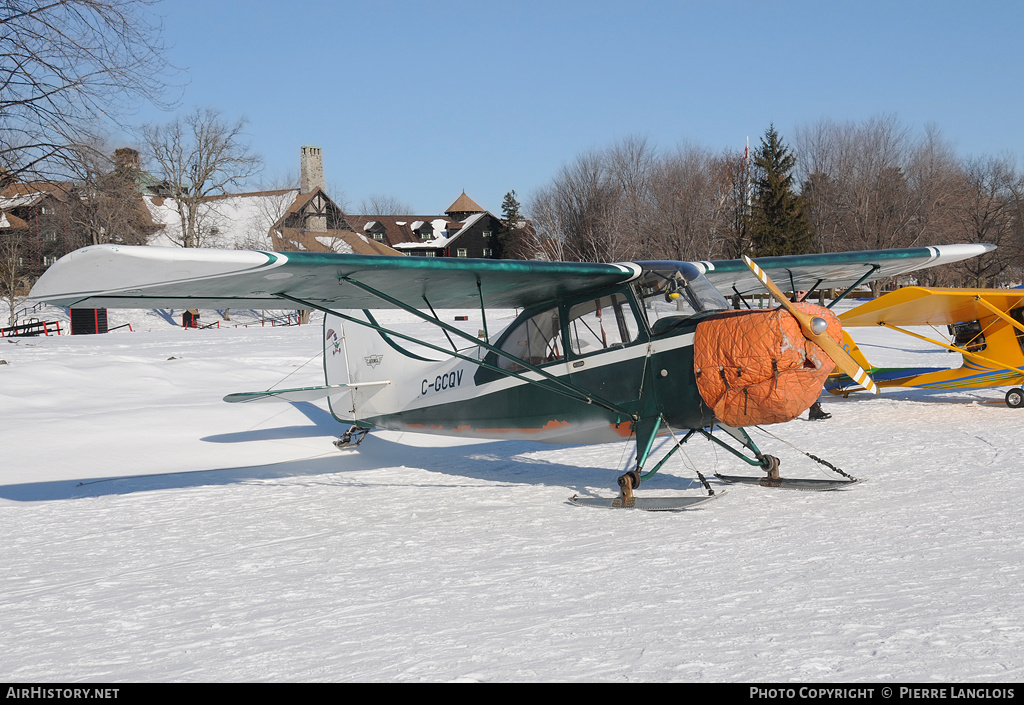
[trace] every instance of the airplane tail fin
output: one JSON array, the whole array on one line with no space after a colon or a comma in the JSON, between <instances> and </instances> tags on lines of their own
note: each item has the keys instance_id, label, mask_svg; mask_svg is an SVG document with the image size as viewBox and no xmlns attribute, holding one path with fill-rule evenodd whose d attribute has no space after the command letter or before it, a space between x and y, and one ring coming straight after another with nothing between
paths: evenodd
<instances>
[{"instance_id":1,"label":"airplane tail fin","mask_svg":"<svg viewBox=\"0 0 1024 705\"><path fill-rule=\"evenodd\" d=\"M417 374L421 368L436 366L437 362L418 355L406 349L390 336L372 328L349 321L335 315L327 314L324 321L324 364L327 386L350 390L343 394L331 393L327 398L331 412L340 420L354 423L394 411L403 383ZM346 311L345 315L376 325L376 321L370 311Z\"/></svg>"},{"instance_id":2,"label":"airplane tail fin","mask_svg":"<svg viewBox=\"0 0 1024 705\"><path fill-rule=\"evenodd\" d=\"M867 370L872 367L866 359L855 342L849 334L845 330L842 332L843 338L843 347L863 369Z\"/></svg>"}]
</instances>

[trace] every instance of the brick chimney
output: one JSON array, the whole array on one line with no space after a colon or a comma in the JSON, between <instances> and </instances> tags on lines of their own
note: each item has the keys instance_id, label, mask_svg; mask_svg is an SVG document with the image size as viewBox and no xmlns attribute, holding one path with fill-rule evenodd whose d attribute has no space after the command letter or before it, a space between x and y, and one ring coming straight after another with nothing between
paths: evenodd
<instances>
[{"instance_id":1,"label":"brick chimney","mask_svg":"<svg viewBox=\"0 0 1024 705\"><path fill-rule=\"evenodd\" d=\"M301 148L300 163L300 194L308 194L317 189L324 189L324 181L321 151L320 147L304 146Z\"/></svg>"}]
</instances>

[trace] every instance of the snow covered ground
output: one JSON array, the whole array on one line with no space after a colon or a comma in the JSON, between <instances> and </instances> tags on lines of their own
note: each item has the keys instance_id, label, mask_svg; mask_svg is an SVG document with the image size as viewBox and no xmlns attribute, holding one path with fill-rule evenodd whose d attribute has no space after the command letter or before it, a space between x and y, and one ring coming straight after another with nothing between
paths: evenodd
<instances>
[{"instance_id":1,"label":"snow covered ground","mask_svg":"<svg viewBox=\"0 0 1024 705\"><path fill-rule=\"evenodd\" d=\"M321 384L320 326L180 330L155 313L112 312L112 324L133 319L134 332L0 341L0 527L0 679L11 681L445 681L1015 682L1024 677L1024 529L1020 442L1024 414L1001 405L1002 390L931 394L907 390L824 401L830 421L797 420L768 430L866 480L846 491L813 493L734 486L698 511L651 513L576 508L566 502L573 493L611 496L632 449L622 446L560 447L518 442L469 443L412 434L375 433L356 450L338 452L330 442L343 430L319 404L227 405L220 399L229 392ZM640 491L650 495L702 493L688 460L706 474L752 472L706 442L693 442ZM877 364L955 365L959 358L883 332L854 332L868 359ZM785 444L754 432L763 449L781 457L784 476L828 476ZM475 333L480 321L471 311L467 329Z\"/></svg>"}]
</instances>

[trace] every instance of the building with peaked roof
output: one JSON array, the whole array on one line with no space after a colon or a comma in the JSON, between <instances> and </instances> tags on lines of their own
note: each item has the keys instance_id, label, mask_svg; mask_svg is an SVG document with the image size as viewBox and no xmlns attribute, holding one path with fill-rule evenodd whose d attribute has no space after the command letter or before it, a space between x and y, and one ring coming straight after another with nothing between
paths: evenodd
<instances>
[{"instance_id":1,"label":"building with peaked roof","mask_svg":"<svg viewBox=\"0 0 1024 705\"><path fill-rule=\"evenodd\" d=\"M367 254L401 254L384 244L352 230L343 212L325 192L321 152L319 148L305 146L300 151L300 188L283 189L213 196L205 199L200 234L202 245L211 247ZM151 240L150 244L175 245L176 228L180 228L180 218L174 200L157 195L145 197L155 220L165 227L160 236Z\"/></svg>"},{"instance_id":2,"label":"building with peaked roof","mask_svg":"<svg viewBox=\"0 0 1024 705\"><path fill-rule=\"evenodd\" d=\"M140 244L156 229L131 181L122 179L124 175L114 172L87 184L67 182L55 183L14 183L0 190L0 237L7 253L16 251L18 276L32 281L61 256L75 249L100 242L114 242L122 244Z\"/></svg>"},{"instance_id":3,"label":"building with peaked roof","mask_svg":"<svg viewBox=\"0 0 1024 705\"><path fill-rule=\"evenodd\" d=\"M347 220L355 231L406 254L414 256L488 258L496 258L499 254L495 239L501 227L501 220L484 210L463 192L460 196L443 214L431 215L347 215Z\"/></svg>"},{"instance_id":4,"label":"building with peaked roof","mask_svg":"<svg viewBox=\"0 0 1024 705\"><path fill-rule=\"evenodd\" d=\"M67 252L86 243L76 238L69 212L70 196L68 192L54 184L30 183L17 183L9 185L0 191L0 238L15 249L10 250L10 254L17 257L17 268L28 282L34 280L51 264Z\"/></svg>"},{"instance_id":5,"label":"building with peaked roof","mask_svg":"<svg viewBox=\"0 0 1024 705\"><path fill-rule=\"evenodd\" d=\"M486 212L463 191L459 198L446 210L446 214L455 220L462 220L474 214Z\"/></svg>"}]
</instances>

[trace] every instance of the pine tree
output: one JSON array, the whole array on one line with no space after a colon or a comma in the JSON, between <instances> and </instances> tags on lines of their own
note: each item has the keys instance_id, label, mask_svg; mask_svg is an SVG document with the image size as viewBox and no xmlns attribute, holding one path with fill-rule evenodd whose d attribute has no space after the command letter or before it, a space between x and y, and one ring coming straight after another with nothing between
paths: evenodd
<instances>
[{"instance_id":1,"label":"pine tree","mask_svg":"<svg viewBox=\"0 0 1024 705\"><path fill-rule=\"evenodd\" d=\"M508 259L532 259L534 255L531 234L528 227L524 227L520 211L520 204L513 189L505 195L502 205L501 230L498 235L498 257Z\"/></svg>"},{"instance_id":2,"label":"pine tree","mask_svg":"<svg viewBox=\"0 0 1024 705\"><path fill-rule=\"evenodd\" d=\"M813 248L813 230L805 204L801 196L794 192L792 172L797 159L784 143L772 124L762 139L760 147L754 155L754 165L756 172L750 227L752 247L755 256L772 256L810 253Z\"/></svg>"}]
</instances>

